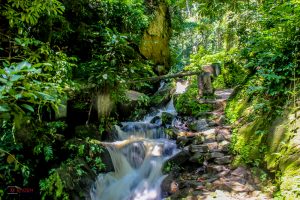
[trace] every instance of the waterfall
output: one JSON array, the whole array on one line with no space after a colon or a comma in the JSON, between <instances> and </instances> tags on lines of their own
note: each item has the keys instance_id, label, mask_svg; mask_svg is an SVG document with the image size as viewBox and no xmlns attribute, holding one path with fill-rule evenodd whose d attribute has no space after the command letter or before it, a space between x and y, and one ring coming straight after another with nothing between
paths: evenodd
<instances>
[{"instance_id":1,"label":"waterfall","mask_svg":"<svg viewBox=\"0 0 300 200\"><path fill-rule=\"evenodd\" d=\"M165 161L179 152L175 142L166 138L163 129L160 125L150 123L145 119L144 121L136 122L123 122L121 127L116 127L117 133L117 141L110 143L106 143L107 148L113 163L114 168L114 172L110 172L105 174L100 174L97 178L90 192L91 200L155 200L162 199L161 189L161 183L165 177L162 173L162 167ZM172 107L172 101L164 108L161 109L165 111L174 111ZM147 116L153 118L158 115Z\"/></svg>"},{"instance_id":2,"label":"waterfall","mask_svg":"<svg viewBox=\"0 0 300 200\"><path fill-rule=\"evenodd\" d=\"M174 116L174 120L177 114L173 104L173 97L166 106L158 109L152 113L145 116L143 120L135 122L123 122L121 127L115 125L116 134L117 134L115 142L105 143L113 163L114 171L104 174L99 174L90 191L91 200L158 200L163 198L161 188L161 184L165 177L162 172L162 167L165 161L178 153L179 151L176 146L176 142L167 138L161 123L153 123L153 119L157 118L161 118L164 112ZM177 84L176 92L179 93L184 92L187 84L184 83ZM161 83L162 88L164 83Z\"/></svg>"}]
</instances>

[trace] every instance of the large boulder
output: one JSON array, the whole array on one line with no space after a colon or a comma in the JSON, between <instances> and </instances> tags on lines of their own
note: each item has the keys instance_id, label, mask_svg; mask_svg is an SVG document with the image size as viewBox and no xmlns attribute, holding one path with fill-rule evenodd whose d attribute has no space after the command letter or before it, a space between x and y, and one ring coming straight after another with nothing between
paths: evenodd
<instances>
[{"instance_id":1,"label":"large boulder","mask_svg":"<svg viewBox=\"0 0 300 200\"><path fill-rule=\"evenodd\" d=\"M145 31L141 41L140 47L140 53L148 59L153 60L156 66L157 66L156 71L160 74L164 74L169 71L170 63L170 55L169 42L171 35L171 23L169 9L165 1L154 1L158 3L155 9L154 13L154 17L148 28Z\"/></svg>"},{"instance_id":2,"label":"large boulder","mask_svg":"<svg viewBox=\"0 0 300 200\"><path fill-rule=\"evenodd\" d=\"M175 84L174 82L171 82L164 84L164 86L157 91L151 98L150 103L151 106L156 107L162 106L167 104L171 99L173 94L174 94L175 90Z\"/></svg>"},{"instance_id":3,"label":"large boulder","mask_svg":"<svg viewBox=\"0 0 300 200\"><path fill-rule=\"evenodd\" d=\"M118 109L119 116L121 119L125 119L129 117L135 109L138 104L138 102L142 96L145 96L145 94L135 91L131 90L127 90L125 93L127 100L126 102L120 103L117 106L117 111Z\"/></svg>"}]
</instances>

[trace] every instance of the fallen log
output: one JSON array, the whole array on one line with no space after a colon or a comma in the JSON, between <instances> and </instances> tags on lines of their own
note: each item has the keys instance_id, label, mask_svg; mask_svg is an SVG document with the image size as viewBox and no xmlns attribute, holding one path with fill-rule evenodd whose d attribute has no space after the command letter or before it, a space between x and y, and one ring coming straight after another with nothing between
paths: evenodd
<instances>
[{"instance_id":1,"label":"fallen log","mask_svg":"<svg viewBox=\"0 0 300 200\"><path fill-rule=\"evenodd\" d=\"M175 78L181 78L185 76L187 76L198 75L202 73L204 71L188 71L184 72L179 72L179 73L163 75L154 77L149 77L141 79L140 79L129 81L129 83L135 83L143 81L152 82L154 82L166 79Z\"/></svg>"}]
</instances>

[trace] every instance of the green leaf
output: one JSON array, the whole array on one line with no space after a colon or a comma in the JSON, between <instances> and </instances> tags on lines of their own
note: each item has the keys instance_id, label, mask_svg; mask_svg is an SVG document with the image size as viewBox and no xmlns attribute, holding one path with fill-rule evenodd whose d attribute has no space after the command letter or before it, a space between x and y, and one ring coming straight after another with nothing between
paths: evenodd
<instances>
[{"instance_id":1,"label":"green leaf","mask_svg":"<svg viewBox=\"0 0 300 200\"><path fill-rule=\"evenodd\" d=\"M0 78L0 82L4 83L5 85L7 82L7 80L2 78Z\"/></svg>"},{"instance_id":2,"label":"green leaf","mask_svg":"<svg viewBox=\"0 0 300 200\"><path fill-rule=\"evenodd\" d=\"M26 109L32 112L34 112L34 108L31 106L27 104L22 104L21 106Z\"/></svg>"},{"instance_id":3,"label":"green leaf","mask_svg":"<svg viewBox=\"0 0 300 200\"><path fill-rule=\"evenodd\" d=\"M9 79L14 82L18 80L23 76L20 75L14 75Z\"/></svg>"},{"instance_id":4,"label":"green leaf","mask_svg":"<svg viewBox=\"0 0 300 200\"><path fill-rule=\"evenodd\" d=\"M45 93L41 92L36 92L41 95L43 99L44 98L46 100L54 101L55 99L51 96Z\"/></svg>"},{"instance_id":5,"label":"green leaf","mask_svg":"<svg viewBox=\"0 0 300 200\"><path fill-rule=\"evenodd\" d=\"M0 112L5 112L10 111L10 109L8 105L7 104L4 104L0 105Z\"/></svg>"}]
</instances>

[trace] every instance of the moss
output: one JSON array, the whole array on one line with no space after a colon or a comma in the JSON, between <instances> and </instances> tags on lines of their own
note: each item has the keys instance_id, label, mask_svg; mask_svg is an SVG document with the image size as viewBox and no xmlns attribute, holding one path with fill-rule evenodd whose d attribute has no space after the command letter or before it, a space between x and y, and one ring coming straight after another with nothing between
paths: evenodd
<instances>
[{"instance_id":1,"label":"moss","mask_svg":"<svg viewBox=\"0 0 300 200\"><path fill-rule=\"evenodd\" d=\"M158 91L151 97L150 101L150 105L153 106L158 107L166 104L170 101L175 90L175 82L170 82L166 84L162 89Z\"/></svg>"},{"instance_id":2,"label":"moss","mask_svg":"<svg viewBox=\"0 0 300 200\"><path fill-rule=\"evenodd\" d=\"M265 141L266 135L261 131L257 131L264 128L264 118L258 118L253 122L249 123L238 129L234 132L232 147L231 147L233 151L237 155L234 161L234 164L237 165L245 163L246 164L250 164L254 166L259 166L261 163L263 159L263 153L265 152L266 148Z\"/></svg>"},{"instance_id":3,"label":"moss","mask_svg":"<svg viewBox=\"0 0 300 200\"><path fill-rule=\"evenodd\" d=\"M155 64L160 65L164 65L166 68L166 70L163 70L165 74L169 69L170 59L170 55L169 42L171 34L171 25L168 7L162 0L155 11L155 16L148 28L144 33L140 46L140 52L147 58L153 60Z\"/></svg>"},{"instance_id":4,"label":"moss","mask_svg":"<svg viewBox=\"0 0 300 200\"><path fill-rule=\"evenodd\" d=\"M300 129L300 121L296 116L290 105L287 105L282 109L286 111L280 116L275 112L277 101L271 100L266 101L261 94L255 94L249 95L248 89L250 84L246 83L244 87L239 89L234 97L231 98L226 108L226 115L231 123L235 123L235 127L232 140L232 150L236 155L234 164L237 165L244 163L254 166L266 166L269 171L275 173L275 179L279 189L279 199L299 199L300 195Z\"/></svg>"},{"instance_id":5,"label":"moss","mask_svg":"<svg viewBox=\"0 0 300 200\"><path fill-rule=\"evenodd\" d=\"M213 105L211 104L204 103L200 103L197 98L198 96L198 89L196 85L197 84L192 84L187 90L185 93L181 94L175 98L175 107L177 112L182 115L192 116L196 117L201 116L202 113L208 112L213 110Z\"/></svg>"}]
</instances>

